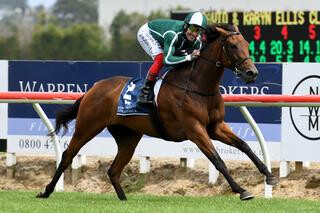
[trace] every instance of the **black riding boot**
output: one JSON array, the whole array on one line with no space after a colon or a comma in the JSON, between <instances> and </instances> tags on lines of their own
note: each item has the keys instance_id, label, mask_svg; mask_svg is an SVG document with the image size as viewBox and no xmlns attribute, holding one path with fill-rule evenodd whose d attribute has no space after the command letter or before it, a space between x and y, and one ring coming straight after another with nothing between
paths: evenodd
<instances>
[{"instance_id":1,"label":"black riding boot","mask_svg":"<svg viewBox=\"0 0 320 213\"><path fill-rule=\"evenodd\" d=\"M138 104L143 105L148 105L153 103L153 95L152 91L154 87L155 83L156 82L148 79L146 79L143 86L141 90L140 96L138 98Z\"/></svg>"}]
</instances>

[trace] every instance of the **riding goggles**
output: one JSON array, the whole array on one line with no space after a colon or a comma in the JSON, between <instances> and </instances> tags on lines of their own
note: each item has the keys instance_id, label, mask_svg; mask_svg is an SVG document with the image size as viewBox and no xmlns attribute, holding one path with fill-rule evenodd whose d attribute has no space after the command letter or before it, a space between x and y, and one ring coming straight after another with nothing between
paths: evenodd
<instances>
[{"instance_id":1,"label":"riding goggles","mask_svg":"<svg viewBox=\"0 0 320 213\"><path fill-rule=\"evenodd\" d=\"M195 25L190 25L188 28L191 32L196 33L202 33L203 31L204 30L200 27Z\"/></svg>"}]
</instances>

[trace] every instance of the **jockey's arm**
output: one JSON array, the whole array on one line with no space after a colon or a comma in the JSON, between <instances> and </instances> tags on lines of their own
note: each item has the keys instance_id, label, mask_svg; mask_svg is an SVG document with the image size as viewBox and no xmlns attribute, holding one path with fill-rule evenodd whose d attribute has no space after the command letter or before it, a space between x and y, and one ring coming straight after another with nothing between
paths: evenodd
<instances>
[{"instance_id":1,"label":"jockey's arm","mask_svg":"<svg viewBox=\"0 0 320 213\"><path fill-rule=\"evenodd\" d=\"M171 33L167 33L164 38L164 64L169 65L173 65L181 63L188 61L188 56L178 56L174 55L175 51L175 44L177 40L178 39L177 34L173 33L169 32Z\"/></svg>"}]
</instances>

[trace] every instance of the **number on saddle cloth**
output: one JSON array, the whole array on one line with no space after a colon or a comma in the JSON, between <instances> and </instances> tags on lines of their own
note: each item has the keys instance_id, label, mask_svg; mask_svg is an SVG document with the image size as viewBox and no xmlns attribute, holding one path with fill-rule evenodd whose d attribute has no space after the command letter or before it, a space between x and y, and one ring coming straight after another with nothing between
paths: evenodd
<instances>
[{"instance_id":1,"label":"number on saddle cloth","mask_svg":"<svg viewBox=\"0 0 320 213\"><path fill-rule=\"evenodd\" d=\"M144 83L144 80L140 78L135 78L128 80L128 81L125 85L119 97L117 111L117 115L147 115L150 113L150 109L146 106L142 106L138 104L137 105L138 98L139 96ZM156 93L154 97L158 96L157 95ZM156 90L159 91L159 89Z\"/></svg>"},{"instance_id":2,"label":"number on saddle cloth","mask_svg":"<svg viewBox=\"0 0 320 213\"><path fill-rule=\"evenodd\" d=\"M139 78L135 78L128 80L128 81L123 88L118 101L117 115L146 115L148 114L148 110L147 108L137 104L138 97L143 86L144 80Z\"/></svg>"}]
</instances>

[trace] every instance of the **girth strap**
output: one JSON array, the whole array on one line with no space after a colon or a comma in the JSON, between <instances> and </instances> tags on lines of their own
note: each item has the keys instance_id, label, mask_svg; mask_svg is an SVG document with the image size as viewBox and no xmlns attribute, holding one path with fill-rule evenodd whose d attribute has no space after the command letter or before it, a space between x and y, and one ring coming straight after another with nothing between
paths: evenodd
<instances>
[{"instance_id":1,"label":"girth strap","mask_svg":"<svg viewBox=\"0 0 320 213\"><path fill-rule=\"evenodd\" d=\"M156 105L155 101L153 101L153 104L147 106L153 126L157 131L161 138L165 140L170 141L172 140L169 136L162 123L162 120L161 120L158 108Z\"/></svg>"}]
</instances>

